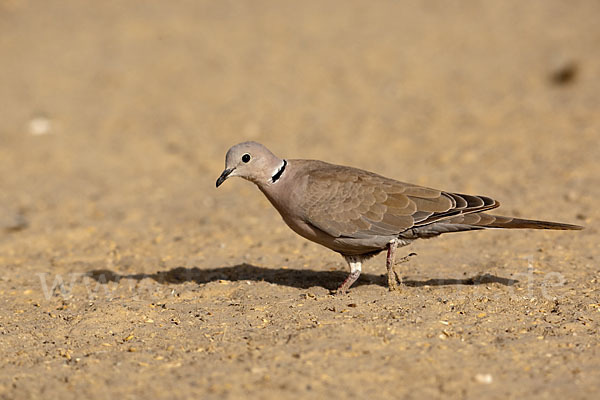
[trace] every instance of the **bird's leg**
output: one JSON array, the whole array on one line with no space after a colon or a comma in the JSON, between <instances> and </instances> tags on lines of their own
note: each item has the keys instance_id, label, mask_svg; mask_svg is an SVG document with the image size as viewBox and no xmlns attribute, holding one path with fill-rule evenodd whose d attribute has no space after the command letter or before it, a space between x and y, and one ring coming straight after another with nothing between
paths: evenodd
<instances>
[{"instance_id":1,"label":"bird's leg","mask_svg":"<svg viewBox=\"0 0 600 400\"><path fill-rule=\"evenodd\" d=\"M396 282L397 276L394 270L394 258L398 243L396 238L388 243L388 249L387 253L386 264L388 279L388 287L391 292L397 290L397 284Z\"/></svg>"},{"instance_id":2,"label":"bird's leg","mask_svg":"<svg viewBox=\"0 0 600 400\"><path fill-rule=\"evenodd\" d=\"M398 261L394 262L394 266L409 261L412 256L416 256L418 254L413 252L412 252L408 254L408 255L401 258ZM396 280L399 284L402 284L402 279L398 274L396 270L392 267L394 269L394 273Z\"/></svg>"},{"instance_id":3,"label":"bird's leg","mask_svg":"<svg viewBox=\"0 0 600 400\"><path fill-rule=\"evenodd\" d=\"M357 257L348 256L344 256L350 268L350 273L344 281L339 287L336 292L338 294L345 294L350 287L359 277L361 272L361 268L362 260Z\"/></svg>"}]
</instances>

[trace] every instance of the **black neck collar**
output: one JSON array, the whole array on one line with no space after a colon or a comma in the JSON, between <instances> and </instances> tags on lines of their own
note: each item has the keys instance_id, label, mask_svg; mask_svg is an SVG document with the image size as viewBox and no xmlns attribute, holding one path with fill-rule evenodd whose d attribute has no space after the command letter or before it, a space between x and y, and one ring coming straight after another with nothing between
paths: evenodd
<instances>
[{"instance_id":1,"label":"black neck collar","mask_svg":"<svg viewBox=\"0 0 600 400\"><path fill-rule=\"evenodd\" d=\"M287 165L287 162L284 158L282 166L280 168L272 177L272 182L275 183L282 175Z\"/></svg>"}]
</instances>

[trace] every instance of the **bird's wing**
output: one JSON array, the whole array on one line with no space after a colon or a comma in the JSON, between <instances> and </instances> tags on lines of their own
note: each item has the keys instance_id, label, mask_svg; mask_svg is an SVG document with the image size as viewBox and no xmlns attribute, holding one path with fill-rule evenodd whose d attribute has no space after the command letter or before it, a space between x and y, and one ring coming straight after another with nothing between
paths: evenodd
<instances>
[{"instance_id":1,"label":"bird's wing","mask_svg":"<svg viewBox=\"0 0 600 400\"><path fill-rule=\"evenodd\" d=\"M449 193L434 189L418 186L397 181L359 169L322 163L325 164L307 172L307 183L303 196L303 204L306 222L334 237L366 238L372 236L394 236L413 227L422 226L459 215L487 210L500 205L494 200L487 197Z\"/></svg>"}]
</instances>

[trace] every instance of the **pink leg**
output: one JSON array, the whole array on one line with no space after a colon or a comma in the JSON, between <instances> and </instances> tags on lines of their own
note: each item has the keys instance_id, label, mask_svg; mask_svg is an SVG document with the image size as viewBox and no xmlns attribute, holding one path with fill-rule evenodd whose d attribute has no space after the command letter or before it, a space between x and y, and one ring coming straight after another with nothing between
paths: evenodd
<instances>
[{"instance_id":1,"label":"pink leg","mask_svg":"<svg viewBox=\"0 0 600 400\"><path fill-rule=\"evenodd\" d=\"M338 294L345 294L353 283L358 279L361 273L361 268L362 260L358 257L344 256L350 267L351 272L341 285L339 287L336 292Z\"/></svg>"}]
</instances>

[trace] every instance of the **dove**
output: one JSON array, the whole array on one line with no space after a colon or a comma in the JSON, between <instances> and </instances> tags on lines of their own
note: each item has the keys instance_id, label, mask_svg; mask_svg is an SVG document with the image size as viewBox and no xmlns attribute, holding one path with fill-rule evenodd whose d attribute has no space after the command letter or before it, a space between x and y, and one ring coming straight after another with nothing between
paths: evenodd
<instances>
[{"instance_id":1,"label":"dove","mask_svg":"<svg viewBox=\"0 0 600 400\"><path fill-rule=\"evenodd\" d=\"M216 181L216 188L230 177L241 177L255 184L279 213L286 224L300 236L326 247L342 255L348 264L350 273L336 291L343 295L360 276L362 264L365 260L383 251L387 250L386 265L389 291L397 290L397 284L402 282L394 270L396 249L408 245L418 239L429 239L445 233L480 230L489 228L579 230L584 228L576 225L493 215L487 212L499 206L499 202L489 197L448 192L403 182L360 169L314 160L280 158L258 142L243 142L233 146L226 153L225 168Z\"/></svg>"}]
</instances>

